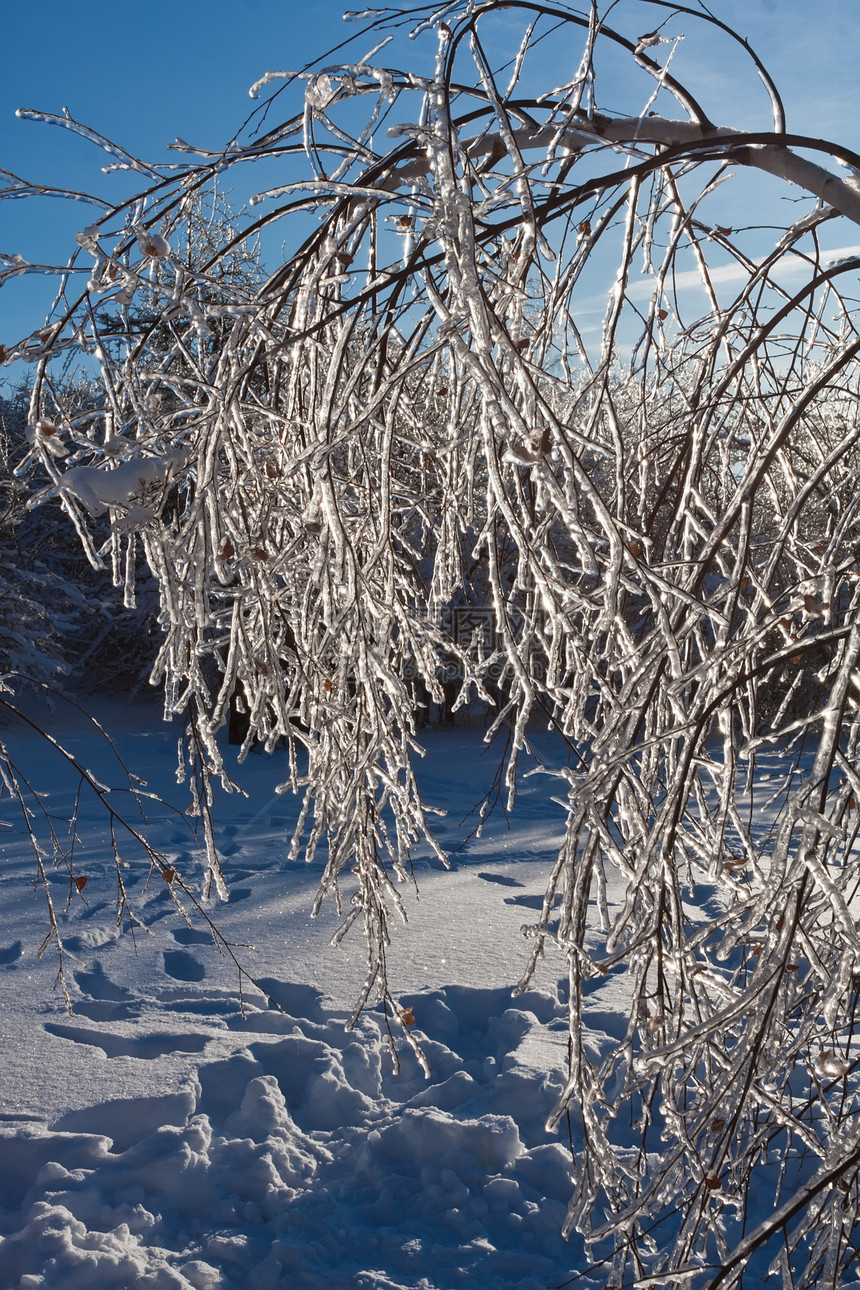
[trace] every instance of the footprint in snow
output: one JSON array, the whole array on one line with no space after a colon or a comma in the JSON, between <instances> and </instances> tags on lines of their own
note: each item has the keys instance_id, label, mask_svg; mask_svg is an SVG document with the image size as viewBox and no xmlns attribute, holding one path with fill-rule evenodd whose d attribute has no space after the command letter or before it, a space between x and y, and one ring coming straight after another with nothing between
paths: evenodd
<instances>
[{"instance_id":1,"label":"footprint in snow","mask_svg":"<svg viewBox=\"0 0 860 1290\"><path fill-rule=\"evenodd\" d=\"M100 960L95 960L91 971L78 971L74 973L74 979L81 991L96 1000L114 1002L124 1001L131 998L131 992L124 987L113 982L105 973Z\"/></svg>"},{"instance_id":2,"label":"footprint in snow","mask_svg":"<svg viewBox=\"0 0 860 1290\"><path fill-rule=\"evenodd\" d=\"M95 927L85 930L79 934L63 937L63 943L65 948L75 954L83 954L113 944L117 939L117 932L112 928Z\"/></svg>"},{"instance_id":3,"label":"footprint in snow","mask_svg":"<svg viewBox=\"0 0 860 1290\"><path fill-rule=\"evenodd\" d=\"M44 1028L48 1033L57 1037L101 1048L108 1057L128 1056L146 1060L151 1060L173 1052L202 1052L210 1036L197 1033L182 1034L170 1033L157 1033L145 1035L125 1036L109 1034L102 1030L91 1030L74 1026L46 1023Z\"/></svg>"},{"instance_id":4,"label":"footprint in snow","mask_svg":"<svg viewBox=\"0 0 860 1290\"><path fill-rule=\"evenodd\" d=\"M80 1134L104 1135L112 1138L114 1152L123 1152L149 1134L156 1132L163 1126L183 1126L195 1109L195 1097L190 1088L176 1092L152 1096L113 1100L67 1112L50 1126L53 1132Z\"/></svg>"},{"instance_id":5,"label":"footprint in snow","mask_svg":"<svg viewBox=\"0 0 860 1290\"><path fill-rule=\"evenodd\" d=\"M75 1000L74 1005L74 1013L96 1022L128 1020L139 1016L141 1009L141 1004L137 1002L107 1002L100 1000Z\"/></svg>"},{"instance_id":6,"label":"footprint in snow","mask_svg":"<svg viewBox=\"0 0 860 1290\"><path fill-rule=\"evenodd\" d=\"M8 966L13 964L22 956L23 948L21 941L16 941L11 945L6 947L0 948L0 965Z\"/></svg>"},{"instance_id":7,"label":"footprint in snow","mask_svg":"<svg viewBox=\"0 0 860 1290\"><path fill-rule=\"evenodd\" d=\"M190 945L195 944L200 945L212 943L212 936L210 932L188 927L183 927L172 930L172 936L180 945Z\"/></svg>"},{"instance_id":8,"label":"footprint in snow","mask_svg":"<svg viewBox=\"0 0 860 1290\"><path fill-rule=\"evenodd\" d=\"M521 887L525 885L510 876L480 871L477 876L484 881L490 882L509 887Z\"/></svg>"},{"instance_id":9,"label":"footprint in snow","mask_svg":"<svg viewBox=\"0 0 860 1290\"><path fill-rule=\"evenodd\" d=\"M292 1018L302 1019L318 1024L324 1024L327 1019L324 1006L324 996L320 990L308 984L285 982L275 978L261 977L258 983L267 995L269 1008L278 1008Z\"/></svg>"},{"instance_id":10,"label":"footprint in snow","mask_svg":"<svg viewBox=\"0 0 860 1290\"><path fill-rule=\"evenodd\" d=\"M197 982L203 980L206 975L206 970L203 964L192 954L184 950L164 950L163 955L165 973L177 980L188 982Z\"/></svg>"}]
</instances>

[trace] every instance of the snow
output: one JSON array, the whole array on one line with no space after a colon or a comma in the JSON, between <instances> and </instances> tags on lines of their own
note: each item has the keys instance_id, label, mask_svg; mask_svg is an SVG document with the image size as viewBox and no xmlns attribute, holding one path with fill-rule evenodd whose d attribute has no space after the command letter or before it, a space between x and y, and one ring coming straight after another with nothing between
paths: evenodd
<instances>
[{"instance_id":1,"label":"snow","mask_svg":"<svg viewBox=\"0 0 860 1290\"><path fill-rule=\"evenodd\" d=\"M151 932L116 932L114 863L104 817L94 800L82 800L76 868L88 881L64 909L71 882L65 868L50 873L50 885L65 941L73 1017L53 987L57 964L53 947L36 957L46 929L43 894L33 888L33 858L15 820L1 832L0 1019L0 1283L4 1287L346 1287L433 1290L462 1285L539 1290L565 1281L585 1265L580 1244L560 1237L570 1188L570 1139L544 1127L564 1083L567 1017L559 998L562 957L543 963L534 988L513 999L511 991L529 956L521 928L535 918L563 820L540 776L523 781L515 829L499 814L454 854L451 873L431 854L415 863L416 886L404 898L409 919L388 951L388 971L430 1065L429 1080L403 1038L403 1025L370 1006L350 1033L344 1024L365 980L364 946L353 933L336 949L328 944L342 919L329 902L315 921L308 916L325 857L310 866L285 861L293 799L274 793L284 766L277 756L251 756L235 775L250 796L219 799L215 835L231 890L230 904L205 907L245 968L267 989L270 999L244 984L241 1008L236 973L196 913L188 926L175 912L168 885L120 842L130 902ZM479 798L486 773L479 730L428 731L421 780L428 799L449 809L441 838L453 850L471 826L458 823ZM99 713L129 767L176 808L187 805L174 780L176 735L148 705L116 705ZM10 751L45 791L42 803L57 818L68 812L76 785L31 731L9 731ZM47 717L52 734L103 783L121 784L117 761L82 717L59 711ZM187 880L206 863L180 814L149 801L148 836ZM387 1025L394 1034L401 1073L394 1074Z\"/></svg>"},{"instance_id":2,"label":"snow","mask_svg":"<svg viewBox=\"0 0 860 1290\"><path fill-rule=\"evenodd\" d=\"M118 463L108 470L90 466L78 466L66 471L62 478L61 487L63 492L77 497L93 516L104 514L109 507L129 506L134 498L145 490L162 485L167 475L167 463L159 457L135 458Z\"/></svg>"}]
</instances>

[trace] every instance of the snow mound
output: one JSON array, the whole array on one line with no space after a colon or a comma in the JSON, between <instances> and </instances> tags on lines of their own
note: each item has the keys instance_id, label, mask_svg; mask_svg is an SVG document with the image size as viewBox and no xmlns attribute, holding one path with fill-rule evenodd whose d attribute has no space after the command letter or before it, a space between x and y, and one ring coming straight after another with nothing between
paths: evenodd
<instances>
[{"instance_id":1,"label":"snow mound","mask_svg":"<svg viewBox=\"0 0 860 1290\"><path fill-rule=\"evenodd\" d=\"M281 1001L305 1002L309 1016L254 1010L249 1043L222 1060L203 1061L181 1089L149 1098L117 1099L67 1113L52 1126L11 1124L1 1131L4 1166L0 1191L0 1263L6 1287L176 1287L366 1287L429 1290L463 1284L541 1290L568 1269L573 1251L559 1236L569 1182L570 1154L542 1128L560 1088L559 1079L519 1064L519 1044L560 1009L552 996L535 991L515 1002L504 991L451 986L417 996L413 1007L427 1029L421 1036L433 1068L430 1082L407 1051L399 1077L394 1075L383 1020L365 1016L351 1035L307 987L271 981ZM79 975L101 995L110 994L102 971ZM267 1036L259 1028L267 1016L277 1029Z\"/></svg>"}]
</instances>

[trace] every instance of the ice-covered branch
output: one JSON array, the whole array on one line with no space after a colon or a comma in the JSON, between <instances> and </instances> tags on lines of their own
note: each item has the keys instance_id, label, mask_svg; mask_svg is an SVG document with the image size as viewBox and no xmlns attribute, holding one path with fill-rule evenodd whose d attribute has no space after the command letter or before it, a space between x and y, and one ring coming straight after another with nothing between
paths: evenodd
<instances>
[{"instance_id":1,"label":"ice-covered branch","mask_svg":"<svg viewBox=\"0 0 860 1290\"><path fill-rule=\"evenodd\" d=\"M823 1241L843 1269L858 1209L855 1156L839 1167L843 1218L810 1182L856 1117L858 742L860 344L854 247L860 208L853 151L785 131L780 96L769 87L774 130L715 126L685 84L675 5L658 32L647 4L625 35L562 7L512 0L447 14L431 65L389 74L360 62L308 75L293 113L260 141L199 157L192 171L158 180L78 239L95 263L85 289L19 348L35 358L29 459L61 497L86 542L92 514L111 522L103 555L130 596L139 551L160 584L162 637L153 670L169 714L189 717L198 808L206 818L212 777L227 776L218 734L229 720L248 750L287 745L285 788L302 800L290 858L325 856L319 897L344 913L338 938L364 927L368 982L357 1007L391 1001L385 950L408 906L413 848L437 846L415 768L425 722L441 714L504 734L493 789L514 806L522 762L533 754L566 785L567 828L524 954L521 989L548 963L568 977L570 1060L552 1125L569 1115L577 1155L568 1225L611 1247L612 1283L707 1284L706 1264L743 1245L743 1197L753 1189L801 1220L786 1256L795 1285L810 1284ZM253 222L218 221L210 204L226 169L262 155L294 159L300 131L308 169L288 172ZM77 345L99 366L103 395L96 417L79 425L50 374L50 357ZM759 169L817 199L814 209L775 234L749 178ZM601 41L651 75L647 93L602 81ZM520 28L511 66L495 66L484 31L500 12ZM544 34L574 79L540 92ZM267 270L252 239L277 225L289 252ZM626 1024L611 1036L599 1030L605 990L624 1000ZM664 89L689 117L679 122L661 112ZM747 47L707 13L710 34ZM671 39L672 77L656 60ZM376 128L384 111L392 123L387 145Z\"/></svg>"}]
</instances>

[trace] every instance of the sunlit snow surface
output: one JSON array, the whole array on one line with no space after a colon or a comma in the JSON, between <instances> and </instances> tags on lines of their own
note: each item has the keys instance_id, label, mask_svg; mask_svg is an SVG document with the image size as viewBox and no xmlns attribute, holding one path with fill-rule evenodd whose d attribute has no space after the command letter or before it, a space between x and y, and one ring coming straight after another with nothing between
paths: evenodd
<instances>
[{"instance_id":1,"label":"sunlit snow surface","mask_svg":"<svg viewBox=\"0 0 860 1290\"><path fill-rule=\"evenodd\" d=\"M352 1033L343 1024L365 978L363 947L357 927L336 950L328 944L340 921L334 906L308 917L320 870L283 859L294 799L274 794L284 762L252 755L236 775L251 797L219 797L216 833L231 889L230 905L211 906L212 917L283 1012L246 987L242 1017L236 971L219 955L199 914L189 927L174 913L166 883L121 841L131 902L153 934L116 934L114 866L103 816L93 800L82 800L77 868L88 883L70 902L67 870L52 875L52 896L61 915L74 1017L53 987L57 964L53 946L36 958L45 931L44 896L32 888L33 862L17 824L0 832L0 1038L0 1284L4 1287L327 1287L433 1290L462 1285L539 1290L565 1282L585 1266L580 1244L559 1237L569 1191L570 1137L546 1133L544 1124L562 1084L567 1026L557 992L564 962L548 955L530 992L511 998L531 946L520 930L537 919L546 871L560 839L561 811L549 801L559 782L530 777L509 833L501 812L455 856L452 873L422 857L389 958L390 977L432 1066L428 1081L393 1025L402 1071L394 1076L382 1009L370 1006ZM460 822L493 778L478 731L430 731L422 779L429 800L448 809L439 838L452 849L470 830ZM160 725L152 708L100 709L128 765L170 803L183 807L188 794L174 782L177 729ZM9 744L57 817L68 815L73 785L35 735L9 731ZM193 841L180 817L153 802L148 835L187 881L199 870ZM105 782L122 782L96 736L66 711L48 719L58 738ZM610 997L598 1025L614 1015Z\"/></svg>"}]
</instances>

